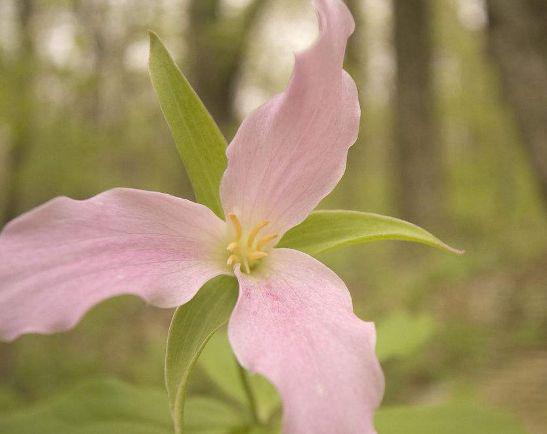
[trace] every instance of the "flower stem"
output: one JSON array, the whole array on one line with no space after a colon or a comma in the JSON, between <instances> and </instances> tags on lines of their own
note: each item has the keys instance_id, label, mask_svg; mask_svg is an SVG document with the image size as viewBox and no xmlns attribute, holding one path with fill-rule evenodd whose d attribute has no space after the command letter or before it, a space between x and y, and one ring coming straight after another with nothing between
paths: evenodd
<instances>
[{"instance_id":1,"label":"flower stem","mask_svg":"<svg viewBox=\"0 0 547 434\"><path fill-rule=\"evenodd\" d=\"M249 406L253 420L256 424L260 424L261 422L258 414L257 405L256 399L252 389L247 371L238 363L237 364L239 371L242 384L246 395L248 400Z\"/></svg>"}]
</instances>

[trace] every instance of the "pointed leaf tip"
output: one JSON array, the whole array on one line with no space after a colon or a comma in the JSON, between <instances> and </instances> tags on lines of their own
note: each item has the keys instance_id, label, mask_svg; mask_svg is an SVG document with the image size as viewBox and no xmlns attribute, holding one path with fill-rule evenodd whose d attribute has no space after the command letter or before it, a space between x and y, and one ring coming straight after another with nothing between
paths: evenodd
<instances>
[{"instance_id":1,"label":"pointed leaf tip","mask_svg":"<svg viewBox=\"0 0 547 434\"><path fill-rule=\"evenodd\" d=\"M150 43L149 66L150 77L158 98L162 111L171 131L181 158L193 188L196 200L212 209L219 217L223 217L219 191L220 181L226 167L227 159L225 154L226 142L217 125L198 96L177 66L169 52L155 32L148 31Z\"/></svg>"},{"instance_id":2,"label":"pointed leaf tip","mask_svg":"<svg viewBox=\"0 0 547 434\"><path fill-rule=\"evenodd\" d=\"M427 231L414 224L395 218L372 213L340 210L323 210L313 212L305 221L288 231L280 242L278 247L286 247L300 250L313 256L330 250L346 246L380 240L399 240L419 243L455 254L462 255L465 251L451 247Z\"/></svg>"}]
</instances>

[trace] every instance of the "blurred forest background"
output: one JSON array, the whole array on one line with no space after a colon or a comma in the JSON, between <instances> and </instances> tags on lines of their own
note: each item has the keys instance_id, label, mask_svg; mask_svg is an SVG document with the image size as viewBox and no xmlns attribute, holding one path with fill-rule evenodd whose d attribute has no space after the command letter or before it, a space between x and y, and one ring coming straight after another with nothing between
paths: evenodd
<instances>
[{"instance_id":1,"label":"blurred forest background","mask_svg":"<svg viewBox=\"0 0 547 434\"><path fill-rule=\"evenodd\" d=\"M441 402L450 399L471 400L507 410L523 421L530 433L547 433L547 7L544 0L346 0L359 23L349 48L347 67L359 85L364 113L359 142L350 151L346 176L322 207L355 209L397 216L420 224L451 244L467 251L463 258L404 243L374 243L329 254L322 258L348 282L358 314L392 334L384 339L418 339L405 356L396 353L383 359L387 388L384 404ZM119 185L191 197L191 190L150 83L147 70L149 28L161 36L229 139L244 116L286 85L292 67L293 52L307 46L317 34L314 13L306 0L0 0L0 226L19 214L59 194L81 199ZM136 298L123 297L98 305L72 332L48 337L27 336L0 348L0 410L12 409L48 396L84 378L101 374L113 375L133 383L163 387L163 348L172 311L150 308ZM207 381L197 372L193 389L208 389ZM419 329L418 337L406 337L409 322Z\"/></svg>"}]
</instances>

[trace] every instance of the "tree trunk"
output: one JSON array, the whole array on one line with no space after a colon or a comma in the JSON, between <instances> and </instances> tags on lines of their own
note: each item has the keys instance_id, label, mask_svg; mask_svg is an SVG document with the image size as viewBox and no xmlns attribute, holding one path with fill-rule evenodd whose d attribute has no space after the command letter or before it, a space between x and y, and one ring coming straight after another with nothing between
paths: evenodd
<instances>
[{"instance_id":1,"label":"tree trunk","mask_svg":"<svg viewBox=\"0 0 547 434\"><path fill-rule=\"evenodd\" d=\"M20 185L21 170L27 157L32 144L33 116L33 74L35 66L34 47L31 25L34 6L34 0L19 0L15 3L17 10L17 24L19 40L18 54L14 66L13 83L10 88L17 93L16 104L12 105L11 121L12 135L12 141L8 156L8 167L6 200L3 219L4 224L18 215L20 211L20 200L21 196Z\"/></svg>"},{"instance_id":2,"label":"tree trunk","mask_svg":"<svg viewBox=\"0 0 547 434\"><path fill-rule=\"evenodd\" d=\"M220 16L220 0L191 0L189 7L190 22L188 35L189 45L189 77L194 87L217 122L224 131L230 130L236 120L234 104L234 98L240 70L246 51L250 32L254 23L268 0L254 0L246 7L238 17L229 19Z\"/></svg>"},{"instance_id":3,"label":"tree trunk","mask_svg":"<svg viewBox=\"0 0 547 434\"><path fill-rule=\"evenodd\" d=\"M96 0L93 2L87 2L84 0L73 0L73 8L78 20L82 25L92 45L90 49L91 57L91 71L86 88L86 94L84 110L87 118L95 128L100 128L104 127L104 104L102 92L103 88L102 84L107 66L108 57L107 46L112 45L112 41L108 41L105 32L105 24L107 16L107 5L104 1Z\"/></svg>"},{"instance_id":4,"label":"tree trunk","mask_svg":"<svg viewBox=\"0 0 547 434\"><path fill-rule=\"evenodd\" d=\"M394 130L395 162L397 182L396 188L397 204L400 214L405 218L419 224L427 224L438 220L441 207L439 202L440 198L442 169L438 125L435 112L432 60L433 54L431 5L428 0L393 0L394 10L394 40L396 55L396 87L394 101L395 126Z\"/></svg>"},{"instance_id":5,"label":"tree trunk","mask_svg":"<svg viewBox=\"0 0 547 434\"><path fill-rule=\"evenodd\" d=\"M547 7L547 3L543 0L487 0L489 23L487 33L490 53L498 68L504 93L512 109L534 172L543 201L547 205Z\"/></svg>"}]
</instances>

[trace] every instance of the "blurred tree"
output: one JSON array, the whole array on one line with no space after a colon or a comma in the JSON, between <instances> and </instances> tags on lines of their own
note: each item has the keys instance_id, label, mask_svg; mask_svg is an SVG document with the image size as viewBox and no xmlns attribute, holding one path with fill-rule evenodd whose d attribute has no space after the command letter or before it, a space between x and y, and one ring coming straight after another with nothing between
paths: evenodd
<instances>
[{"instance_id":1,"label":"blurred tree","mask_svg":"<svg viewBox=\"0 0 547 434\"><path fill-rule=\"evenodd\" d=\"M19 213L20 187L21 170L32 145L32 136L34 116L33 91L35 66L36 60L32 28L32 19L36 5L34 0L20 0L15 3L17 18L16 23L18 42L17 52L13 64L13 72L7 78L12 80L9 89L16 92L10 96L13 101L9 108L9 123L11 127L11 143L8 155L6 183L7 187L3 219L1 223L5 223L15 217Z\"/></svg>"},{"instance_id":2,"label":"blurred tree","mask_svg":"<svg viewBox=\"0 0 547 434\"><path fill-rule=\"evenodd\" d=\"M82 0L73 0L73 5L75 13L84 30L88 33L88 38L91 43L92 62L90 83L88 90L90 94L86 99L87 107L87 116L92 124L99 127L103 118L102 111L103 111L102 94L103 86L101 85L106 71L108 53L107 50L106 20L107 6L104 1L98 0L91 2L86 2Z\"/></svg>"},{"instance_id":3,"label":"blurred tree","mask_svg":"<svg viewBox=\"0 0 547 434\"><path fill-rule=\"evenodd\" d=\"M394 10L394 43L396 55L396 85L395 96L393 100L395 116L395 151L394 160L397 168L396 173L398 179L396 188L397 202L402 217L419 224L425 224L438 219L440 208L440 193L442 185L441 154L438 125L435 113L435 105L432 63L433 52L432 33L432 16L431 5L428 0L393 0Z\"/></svg>"},{"instance_id":4,"label":"blurred tree","mask_svg":"<svg viewBox=\"0 0 547 434\"><path fill-rule=\"evenodd\" d=\"M363 27L364 23L363 16L362 0L346 0L345 2L353 15L356 25L354 33L349 40L345 61L345 67L357 83L359 85L363 84L365 65L365 52L366 48L362 37L364 29ZM363 97L361 93L359 97Z\"/></svg>"},{"instance_id":5,"label":"blurred tree","mask_svg":"<svg viewBox=\"0 0 547 434\"><path fill-rule=\"evenodd\" d=\"M13 61L5 61L3 76L9 82L6 88L6 97L11 103L7 105L7 121L10 131L9 136L10 140L4 179L6 183L6 189L4 197L3 215L0 216L0 229L9 221L18 215L20 209L22 170L32 146L34 117L34 99L33 95L34 75L36 61L32 27L32 22L36 5L34 0L20 0L15 2L16 20L16 29L18 41L17 50ZM3 379L11 370L13 366L13 349L9 347L2 347L0 354L0 375Z\"/></svg>"},{"instance_id":6,"label":"blurred tree","mask_svg":"<svg viewBox=\"0 0 547 434\"><path fill-rule=\"evenodd\" d=\"M491 54L498 67L505 96L512 108L543 197L544 203L547 204L547 24L547 2L543 0L487 0L487 6L489 22L487 34Z\"/></svg>"},{"instance_id":7,"label":"blurred tree","mask_svg":"<svg viewBox=\"0 0 547 434\"><path fill-rule=\"evenodd\" d=\"M189 75L193 85L219 125L225 131L230 130L236 120L234 101L237 82L253 24L268 0L253 0L235 17L225 17L221 12L221 0L191 0L189 6L189 15L190 19L187 37L189 49L190 63Z\"/></svg>"},{"instance_id":8,"label":"blurred tree","mask_svg":"<svg viewBox=\"0 0 547 434\"><path fill-rule=\"evenodd\" d=\"M366 103L363 99L365 86L366 56L366 48L363 37L364 30L363 25L364 25L362 0L346 0L346 4L352 13L356 23L355 33L349 38L344 67L350 74L356 83L359 90L359 96L361 107L365 107ZM341 199L341 202L335 205L342 208L355 207L359 207L362 196L362 170L365 153L363 130L363 124L365 120L365 116L361 116L361 123L360 134L355 145L352 147L350 156L347 162L347 175L343 178L339 188L337 198Z\"/></svg>"}]
</instances>

